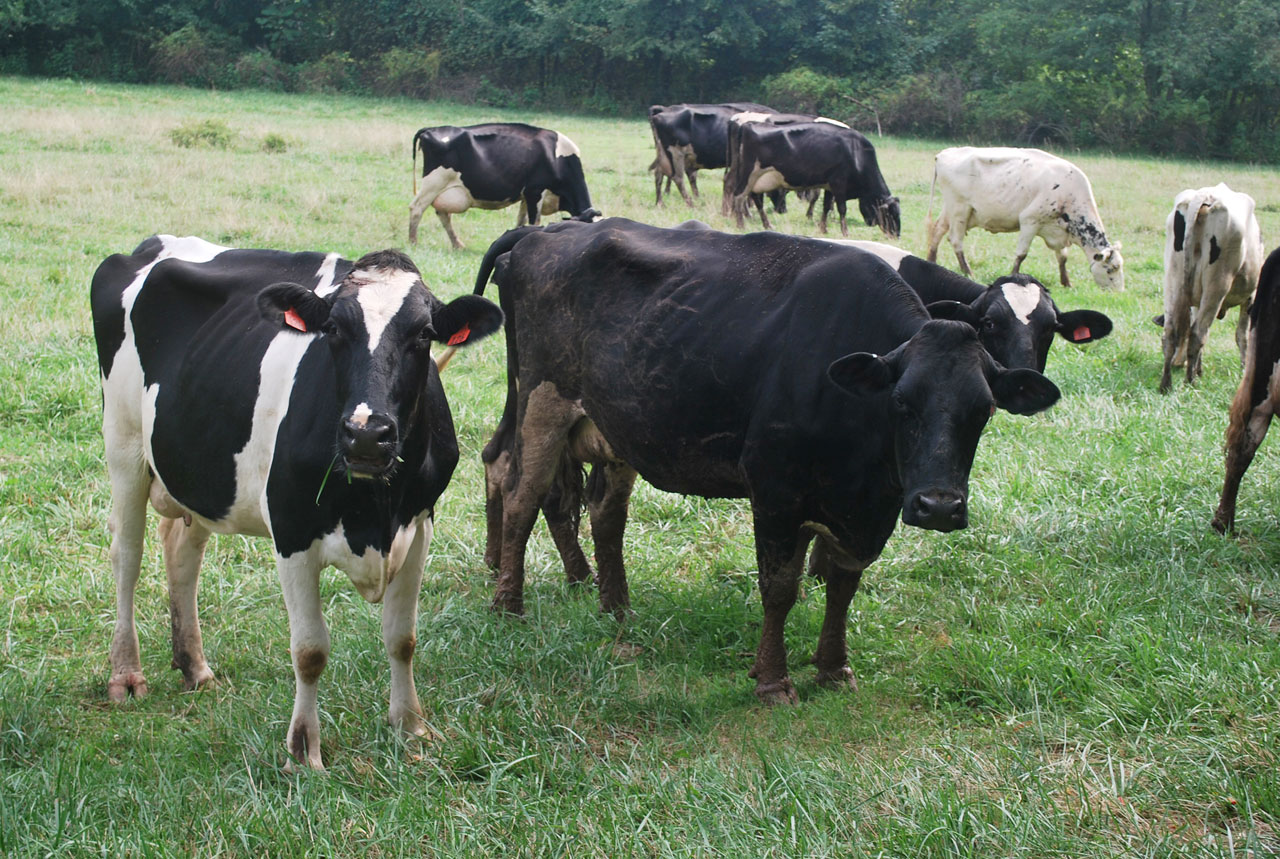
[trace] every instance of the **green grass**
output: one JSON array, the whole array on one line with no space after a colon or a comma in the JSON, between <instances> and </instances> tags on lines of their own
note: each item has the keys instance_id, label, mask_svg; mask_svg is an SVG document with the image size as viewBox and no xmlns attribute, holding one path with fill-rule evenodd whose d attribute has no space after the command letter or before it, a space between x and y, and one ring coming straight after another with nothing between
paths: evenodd
<instances>
[{"instance_id":1,"label":"green grass","mask_svg":"<svg viewBox=\"0 0 1280 859\"><path fill-rule=\"evenodd\" d=\"M525 621L494 617L483 549L481 449L499 414L504 387L500 337L464 352L445 375L464 456L440 509L422 597L416 677L432 735L405 741L385 725L387 675L377 616L335 570L324 575L322 592L335 643L320 695L326 774L285 775L282 739L293 699L286 618L267 543L237 536L212 542L200 593L206 645L217 683L190 695L170 668L166 600L158 547L149 542L137 605L149 697L107 707L107 650L114 607L105 525L109 494L98 426L100 401L87 301L89 277L100 260L159 230L243 246L361 253L406 242L411 134L422 125L520 119L560 129L581 145L594 202L608 214L671 225L693 215L720 228L718 173L706 174L700 205L653 207L644 106L628 122L406 101L207 92L0 78L0 265L0 856L238 856L1259 856L1280 853L1280 524L1276 515L1280 454L1265 443L1241 490L1238 538L1221 539L1208 528L1222 476L1221 442L1239 369L1228 322L1214 327L1200 386L1157 395L1163 223L1176 191L1223 181L1256 197L1267 247L1280 235L1280 172L1244 166L1066 153L1090 175L1110 237L1124 243L1128 291L1100 293L1076 249L1070 253L1075 290L1054 289L1061 307L1093 307L1113 316L1115 334L1084 349L1055 345L1047 372L1065 392L1057 407L1030 420L1001 413L989 426L972 473L972 527L949 536L902 528L867 574L853 607L849 636L857 693L820 691L807 660L821 624L822 588L809 582L786 631L801 705L777 710L757 705L747 675L761 620L747 507L637 489L626 545L635 614L621 625L598 613L591 591L568 589L546 533L535 531ZM516 219L514 209L456 217L466 251L454 252L430 215L411 254L436 292L447 298L469 291L483 249ZM933 155L941 143L888 138L875 141L889 186L902 197L905 248L922 252ZM982 279L1008 270L1015 237L971 233L965 246ZM179 147L171 129L217 123L233 132L227 149ZM1052 285L1057 264L1038 243L1026 268ZM776 222L786 232L812 231L796 206Z\"/></svg>"}]
</instances>

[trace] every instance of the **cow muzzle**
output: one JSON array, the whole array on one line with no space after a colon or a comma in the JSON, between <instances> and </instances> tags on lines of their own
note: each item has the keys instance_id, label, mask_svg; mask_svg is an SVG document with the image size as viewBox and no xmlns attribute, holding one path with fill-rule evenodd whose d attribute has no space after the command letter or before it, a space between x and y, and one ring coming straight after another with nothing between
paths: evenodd
<instances>
[{"instance_id":1,"label":"cow muzzle","mask_svg":"<svg viewBox=\"0 0 1280 859\"><path fill-rule=\"evenodd\" d=\"M375 478L383 475L393 467L397 450L397 431L394 422L386 416L374 414L365 416L352 416L344 419L339 435L340 452L349 475L360 478Z\"/></svg>"},{"instance_id":2,"label":"cow muzzle","mask_svg":"<svg viewBox=\"0 0 1280 859\"><path fill-rule=\"evenodd\" d=\"M926 529L947 532L967 527L967 503L963 494L952 490L934 488L922 491L914 494L908 498L903 508L902 520L905 524Z\"/></svg>"}]
</instances>

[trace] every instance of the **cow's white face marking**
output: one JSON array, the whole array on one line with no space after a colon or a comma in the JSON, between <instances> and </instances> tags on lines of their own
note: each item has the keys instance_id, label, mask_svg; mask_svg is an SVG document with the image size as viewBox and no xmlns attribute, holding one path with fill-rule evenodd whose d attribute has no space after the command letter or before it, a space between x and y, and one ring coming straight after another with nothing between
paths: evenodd
<instances>
[{"instance_id":1,"label":"cow's white face marking","mask_svg":"<svg viewBox=\"0 0 1280 859\"><path fill-rule=\"evenodd\" d=\"M403 271L380 270L358 273L353 279L358 286L356 297L362 309L365 323L369 336L369 352L374 353L386 328L404 302L411 289L420 280L415 273Z\"/></svg>"},{"instance_id":2,"label":"cow's white face marking","mask_svg":"<svg viewBox=\"0 0 1280 859\"><path fill-rule=\"evenodd\" d=\"M360 403L353 411L349 420L357 426L364 427L367 423L369 418L372 414L372 410L367 403Z\"/></svg>"},{"instance_id":3,"label":"cow's white face marking","mask_svg":"<svg viewBox=\"0 0 1280 859\"><path fill-rule=\"evenodd\" d=\"M555 151L556 157L563 157L577 155L581 155L577 145L565 135L557 132L557 141Z\"/></svg>"},{"instance_id":4,"label":"cow's white face marking","mask_svg":"<svg viewBox=\"0 0 1280 859\"><path fill-rule=\"evenodd\" d=\"M323 298L335 291L338 285L334 283L336 271L336 264L340 256L336 253L329 253L325 258L317 274L317 285L314 291L316 295Z\"/></svg>"},{"instance_id":5,"label":"cow's white face marking","mask_svg":"<svg viewBox=\"0 0 1280 859\"><path fill-rule=\"evenodd\" d=\"M1031 315L1039 304L1040 296L1040 290L1038 286L1006 282L1001 287L1004 296L1017 317L1024 325L1029 323Z\"/></svg>"}]
</instances>

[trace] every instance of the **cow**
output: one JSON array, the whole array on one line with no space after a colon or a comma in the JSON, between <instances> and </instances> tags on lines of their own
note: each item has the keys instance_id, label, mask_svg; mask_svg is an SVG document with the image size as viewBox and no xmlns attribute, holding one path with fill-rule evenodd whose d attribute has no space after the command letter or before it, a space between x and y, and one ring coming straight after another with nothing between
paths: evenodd
<instances>
[{"instance_id":1,"label":"cow","mask_svg":"<svg viewBox=\"0 0 1280 859\"><path fill-rule=\"evenodd\" d=\"M845 688L854 684L845 644L846 611L864 570L879 555L898 522L944 532L967 526L968 475L982 430L997 407L1019 414L1033 414L1057 402L1059 389L1035 370L1003 368L991 358L968 323L930 319L922 302L885 263L866 253L815 240L768 233L740 236L705 230L666 230L616 218L590 224L556 225L524 235L497 261L493 275L507 319L508 410L515 439L502 489L501 554L493 607L501 612L522 613L525 546L539 509L554 485L569 493L583 462L594 465L587 492L603 610L619 612L629 603L621 550L628 500L637 475L664 491L715 498L750 498L765 623L752 673L760 700L796 702L782 635L808 546L816 540L810 570L827 583L827 609L816 657L819 682Z\"/></svg>"},{"instance_id":2,"label":"cow","mask_svg":"<svg viewBox=\"0 0 1280 859\"><path fill-rule=\"evenodd\" d=\"M731 212L734 189L739 182L743 173L741 154L741 131L744 126L756 123L764 123L770 125L788 125L804 122L822 122L848 129L848 125L840 121L816 115L753 111L746 111L731 115L727 128L727 147L721 206L721 214L727 217ZM785 213L785 188L768 192L776 213ZM811 219L818 194L815 189L803 189L797 195L809 202L807 217ZM758 195L753 195L752 201L758 203Z\"/></svg>"},{"instance_id":3,"label":"cow","mask_svg":"<svg viewBox=\"0 0 1280 859\"><path fill-rule=\"evenodd\" d=\"M747 111L773 114L772 108L752 103L725 103L721 104L700 104L652 105L649 110L649 119L656 151L655 162L651 168L655 175L655 203L662 204L661 180L674 181L686 204L692 206L693 201L683 182L687 175L694 198L698 196L696 173L702 169L716 169L725 167L727 150L726 138L729 116Z\"/></svg>"},{"instance_id":4,"label":"cow","mask_svg":"<svg viewBox=\"0 0 1280 859\"><path fill-rule=\"evenodd\" d=\"M202 557L211 532L270 536L288 613L296 695L285 746L294 762L322 769L316 687L331 650L321 609L318 576L328 564L342 569L365 600L383 603L382 631L391 671L389 722L412 734L425 731L412 673L417 600L437 502L457 463L458 449L450 411L430 351L430 342L471 343L497 330L503 315L493 303L469 294L446 304L429 292L409 257L392 250L371 253L352 263L333 254L231 249L191 237L160 235L145 239L131 255L115 254L100 264L92 280L91 304L103 393L103 431L111 491L111 562L116 584L117 614L110 652L109 700L117 702L147 693L133 613L148 501L161 516L159 531L169 583L173 662L191 691L214 678L203 652L196 591Z\"/></svg>"},{"instance_id":5,"label":"cow","mask_svg":"<svg viewBox=\"0 0 1280 859\"><path fill-rule=\"evenodd\" d=\"M1164 361L1160 392L1170 391L1173 365L1185 362L1187 384L1192 384L1201 371L1201 354L1212 320L1223 317L1231 307L1239 307L1235 338L1243 362L1245 358L1250 309L1264 256L1254 199L1221 183L1216 186L1185 190L1177 195L1166 223L1164 302L1162 346Z\"/></svg>"},{"instance_id":6,"label":"cow","mask_svg":"<svg viewBox=\"0 0 1280 859\"><path fill-rule=\"evenodd\" d=\"M1036 235L1057 255L1061 285L1070 287L1066 264L1066 249L1071 242L1081 246L1089 260L1090 270L1100 288L1124 290L1123 265L1119 244L1112 245L1107 239L1088 178L1078 167L1063 159L1038 149L998 147L990 148L958 147L943 150L936 157L930 198L928 262L936 262L938 247L944 235L948 236L963 274L972 275L962 247L967 230L977 227L994 233L1019 232L1012 274L1018 273ZM941 214L935 222L931 217L934 188L941 192Z\"/></svg>"},{"instance_id":7,"label":"cow","mask_svg":"<svg viewBox=\"0 0 1280 859\"><path fill-rule=\"evenodd\" d=\"M742 228L749 195L779 189L824 189L824 199L820 230L824 234L833 199L838 211L842 235L847 236L846 201L857 197L860 211L868 226L876 225L889 237L896 238L900 231L899 198L892 196L879 169L874 148L868 139L859 132L830 123L816 121L777 126L760 123L744 125L741 130L740 154L741 172L733 188L733 207L738 228ZM762 225L768 230L769 223L762 206L757 199Z\"/></svg>"},{"instance_id":8,"label":"cow","mask_svg":"<svg viewBox=\"0 0 1280 859\"><path fill-rule=\"evenodd\" d=\"M1255 299L1250 309L1251 322L1248 332L1243 377L1232 402L1225 444L1225 476L1219 504L1211 524L1219 533L1234 532L1237 498L1241 480L1264 438L1280 401L1280 248L1271 252L1262 267Z\"/></svg>"},{"instance_id":9,"label":"cow","mask_svg":"<svg viewBox=\"0 0 1280 859\"><path fill-rule=\"evenodd\" d=\"M471 208L498 209L519 203L517 225L539 223L539 216L564 211L575 217L594 216L578 148L565 134L520 123L492 123L465 127L443 126L418 129L413 138L414 160L420 149L423 155L422 184L410 206L409 241L416 244L419 221L428 206L433 206L455 250L463 247L452 227L451 216Z\"/></svg>"},{"instance_id":10,"label":"cow","mask_svg":"<svg viewBox=\"0 0 1280 859\"><path fill-rule=\"evenodd\" d=\"M1059 309L1045 286L1027 274L1002 275L986 286L891 245L870 241L828 239L875 254L889 264L921 298L933 318L948 318L968 322L978 331L981 343L994 358L1007 368L1029 368L1044 373L1050 347L1056 334L1068 342L1082 344L1102 339L1111 333L1113 326L1111 319L1098 311L1082 309L1065 312Z\"/></svg>"}]
</instances>

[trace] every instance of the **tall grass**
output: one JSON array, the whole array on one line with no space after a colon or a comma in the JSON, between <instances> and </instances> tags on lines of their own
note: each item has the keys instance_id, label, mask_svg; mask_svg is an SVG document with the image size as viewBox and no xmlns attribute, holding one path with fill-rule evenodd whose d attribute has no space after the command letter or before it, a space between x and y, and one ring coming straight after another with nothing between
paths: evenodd
<instances>
[{"instance_id":1,"label":"tall grass","mask_svg":"<svg viewBox=\"0 0 1280 859\"><path fill-rule=\"evenodd\" d=\"M651 142L645 121L514 114L439 103L122 87L0 78L0 264L0 839L0 855L1005 856L1262 856L1280 852L1280 581L1276 488L1280 457L1265 443L1240 495L1240 536L1223 540L1207 527L1221 479L1221 438L1239 369L1228 323L1214 328L1200 386L1157 395L1163 222L1177 190L1223 181L1256 197L1268 248L1280 237L1280 174L1271 169L1066 153L1090 175L1110 237L1124 243L1128 291L1102 294L1073 250L1073 290L1054 289L1061 307L1091 306L1113 316L1115 334L1084 349L1057 344L1047 367L1065 397L1044 416L992 420L973 470L972 528L949 536L901 528L855 598L849 636L858 692L822 692L803 663L821 627L822 587L808 582L786 632L802 704L779 710L758 706L747 675L761 620L747 507L638 489L626 543L636 613L622 624L598 614L591 594L565 586L550 540L536 532L523 622L493 616L483 563L481 447L495 423L504 389L500 337L465 352L445 374L464 457L440 507L422 600L417 677L431 735L407 741L383 724L388 680L376 613L333 571L321 586L335 647L320 690L327 775L284 775L282 739L292 696L286 615L265 542L221 537L211 544L201 591L206 647L218 682L188 695L169 665L164 571L150 542L139 589L139 623L150 697L107 707L107 647L114 610L105 523L109 494L98 426L100 401L86 295L97 262L156 231L198 235L223 244L361 253L406 242L411 136L420 125L521 119L563 130L581 146L594 202L608 213L668 225L694 215L720 228L717 174L706 174L699 206L652 207ZM467 250L455 253L430 217L411 255L444 298L467 292L486 244L516 220L512 209L455 218ZM876 139L888 185L903 198L904 247L922 253L934 142ZM967 256L984 279L1008 270L1015 238L970 233ZM177 147L170 131L209 120L235 132L227 149ZM1038 244L1027 268L1052 286L1057 265ZM777 225L791 233L813 231L796 206ZM262 151L270 134L288 142L285 151Z\"/></svg>"}]
</instances>

